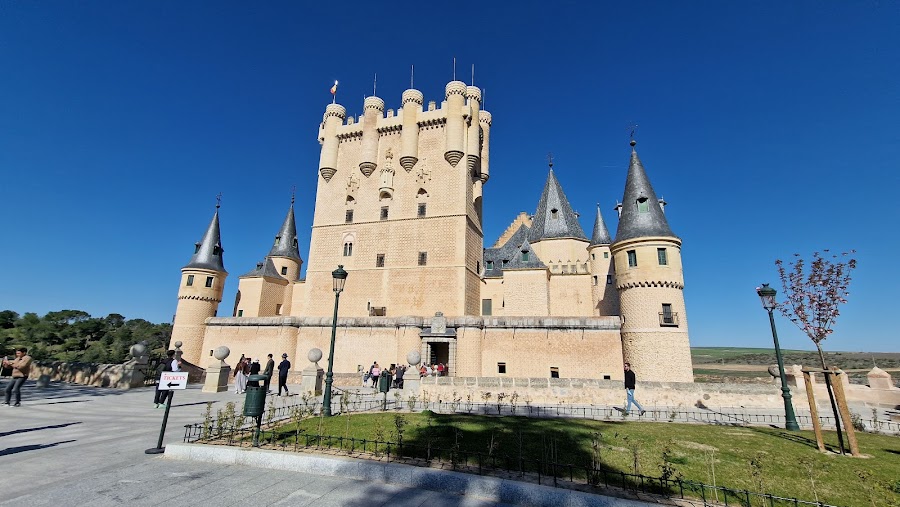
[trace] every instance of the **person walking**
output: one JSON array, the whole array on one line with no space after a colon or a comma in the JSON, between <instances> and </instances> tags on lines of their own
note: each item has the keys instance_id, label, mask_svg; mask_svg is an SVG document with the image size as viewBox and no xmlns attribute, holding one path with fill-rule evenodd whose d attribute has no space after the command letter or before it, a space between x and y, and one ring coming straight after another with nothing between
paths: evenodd
<instances>
[{"instance_id":1,"label":"person walking","mask_svg":"<svg viewBox=\"0 0 900 507\"><path fill-rule=\"evenodd\" d=\"M370 377L372 380L372 387L377 387L379 377L381 373L381 369L376 360L373 364L371 370Z\"/></svg>"},{"instance_id":2,"label":"person walking","mask_svg":"<svg viewBox=\"0 0 900 507\"><path fill-rule=\"evenodd\" d=\"M279 374L278 383L278 396L281 396L282 387L285 392L285 396L290 396L286 383L287 383L287 379L291 366L291 364L286 353L282 353L282 362L278 365Z\"/></svg>"},{"instance_id":3,"label":"person walking","mask_svg":"<svg viewBox=\"0 0 900 507\"><path fill-rule=\"evenodd\" d=\"M178 362L175 358L175 350L168 350L166 354L167 358L161 361L160 368L158 373L166 372L179 371L172 368L179 368ZM169 390L161 390L159 379L157 379L156 389L154 399L155 408L160 408L165 402L168 395L171 391Z\"/></svg>"},{"instance_id":4,"label":"person walking","mask_svg":"<svg viewBox=\"0 0 900 507\"><path fill-rule=\"evenodd\" d=\"M270 385L271 378L273 374L274 370L274 363L273 356L271 353L267 355L267 361L263 374L267 376L264 382L264 389L267 394L271 394Z\"/></svg>"},{"instance_id":5,"label":"person walking","mask_svg":"<svg viewBox=\"0 0 900 507\"><path fill-rule=\"evenodd\" d=\"M5 368L11 368L12 372L12 377L5 390L5 399L4 406L10 406L11 398L12 394L15 393L15 402L14 407L20 407L21 395L21 388L25 381L29 377L32 361L31 356L27 355L27 348L22 347L15 350L15 358L11 361L4 358L2 365Z\"/></svg>"},{"instance_id":6,"label":"person walking","mask_svg":"<svg viewBox=\"0 0 900 507\"><path fill-rule=\"evenodd\" d=\"M630 363L625 362L624 365L624 371L625 381L624 381L626 392L626 404L623 412L626 416L629 412L632 404L636 406L639 411L639 415L644 415L645 411L634 397L634 392L636 384L636 376L633 370L631 370Z\"/></svg>"}]
</instances>

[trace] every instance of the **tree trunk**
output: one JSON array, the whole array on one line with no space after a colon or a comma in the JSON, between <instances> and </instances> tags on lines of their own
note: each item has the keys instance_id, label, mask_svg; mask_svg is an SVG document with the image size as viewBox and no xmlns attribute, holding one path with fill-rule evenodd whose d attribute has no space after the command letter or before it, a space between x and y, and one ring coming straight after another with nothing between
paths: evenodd
<instances>
[{"instance_id":1,"label":"tree trunk","mask_svg":"<svg viewBox=\"0 0 900 507\"><path fill-rule=\"evenodd\" d=\"M819 342L814 342L817 348L819 354L823 369L827 369L826 362L823 350L821 347Z\"/></svg>"}]
</instances>

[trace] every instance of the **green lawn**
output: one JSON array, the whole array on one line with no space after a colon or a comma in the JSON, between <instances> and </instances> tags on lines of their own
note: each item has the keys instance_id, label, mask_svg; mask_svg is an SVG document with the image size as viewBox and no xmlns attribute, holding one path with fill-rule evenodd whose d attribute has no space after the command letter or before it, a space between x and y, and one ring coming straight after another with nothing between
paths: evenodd
<instances>
[{"instance_id":1,"label":"green lawn","mask_svg":"<svg viewBox=\"0 0 900 507\"><path fill-rule=\"evenodd\" d=\"M686 480L713 483L711 462L714 458L715 482L719 486L765 492L812 501L815 497L807 468L799 463L806 461L812 470L819 500L830 504L851 506L900 505L900 438L880 435L859 434L860 451L870 457L863 459L821 454L817 451L812 432L791 433L776 429L663 423L619 422L432 414L427 412L412 414L383 413L308 419L299 423L304 433L338 436L397 441L396 421L399 415L406 424L402 434L406 453L414 453L410 446L430 446L448 449L458 445L458 450L516 457L521 443L523 458L538 460L557 455L557 462L587 466L592 460L592 444L599 449L600 460L606 470L634 473L634 454L637 453L638 473L660 477L664 449L669 448L669 464ZM294 440L294 426L288 424L277 428L281 438L292 444ZM827 433L828 445L837 446L835 434Z\"/></svg>"}]
</instances>

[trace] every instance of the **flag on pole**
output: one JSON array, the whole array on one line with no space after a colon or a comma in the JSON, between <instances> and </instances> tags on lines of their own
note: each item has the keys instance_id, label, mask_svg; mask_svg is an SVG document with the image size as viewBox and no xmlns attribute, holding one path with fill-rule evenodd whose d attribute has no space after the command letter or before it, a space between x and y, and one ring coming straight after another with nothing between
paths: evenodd
<instances>
[{"instance_id":1,"label":"flag on pole","mask_svg":"<svg viewBox=\"0 0 900 507\"><path fill-rule=\"evenodd\" d=\"M331 87L330 92L333 96L334 94L335 96L338 85L338 81L336 79L334 82L334 85Z\"/></svg>"}]
</instances>

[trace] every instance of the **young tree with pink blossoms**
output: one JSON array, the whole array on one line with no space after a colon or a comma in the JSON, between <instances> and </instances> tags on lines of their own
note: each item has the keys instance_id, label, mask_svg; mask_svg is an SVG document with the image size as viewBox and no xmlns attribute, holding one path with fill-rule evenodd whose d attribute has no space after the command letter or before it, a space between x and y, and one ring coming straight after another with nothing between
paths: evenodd
<instances>
[{"instance_id":1,"label":"young tree with pink blossoms","mask_svg":"<svg viewBox=\"0 0 900 507\"><path fill-rule=\"evenodd\" d=\"M852 270L856 268L857 262L853 257L854 250L837 255L833 254L828 257L829 250L825 249L822 253L814 252L811 261L807 263L799 254L794 254L795 259L786 266L782 260L775 260L784 291L784 302L778 304L778 309L785 316L807 334L817 347L822 364L822 369L828 369L821 344L833 331L832 327L840 313L840 305L847 302Z\"/></svg>"}]
</instances>

